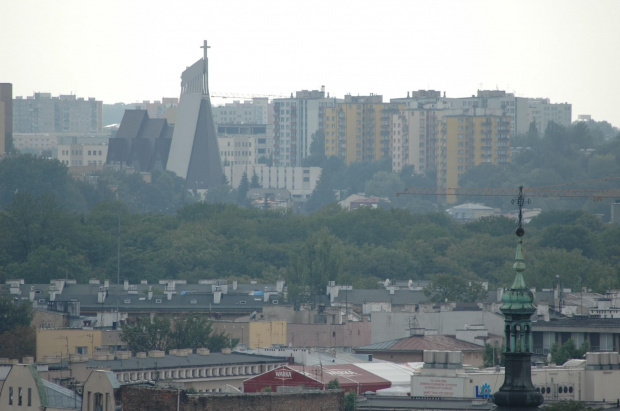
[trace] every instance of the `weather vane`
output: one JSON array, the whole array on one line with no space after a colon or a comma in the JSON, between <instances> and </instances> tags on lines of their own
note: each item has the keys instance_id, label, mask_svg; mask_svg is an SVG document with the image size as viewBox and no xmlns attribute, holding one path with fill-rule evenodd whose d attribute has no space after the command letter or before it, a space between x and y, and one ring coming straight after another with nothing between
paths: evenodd
<instances>
[{"instance_id":1,"label":"weather vane","mask_svg":"<svg viewBox=\"0 0 620 411\"><path fill-rule=\"evenodd\" d=\"M518 227L516 230L516 236L521 237L524 235L525 231L523 227L523 218L522 211L523 207L526 203L528 204L532 203L530 199L526 199L523 194L523 186L519 186L519 194L517 198L511 200L511 203L514 204L516 203L519 209L518 220Z\"/></svg>"}]
</instances>

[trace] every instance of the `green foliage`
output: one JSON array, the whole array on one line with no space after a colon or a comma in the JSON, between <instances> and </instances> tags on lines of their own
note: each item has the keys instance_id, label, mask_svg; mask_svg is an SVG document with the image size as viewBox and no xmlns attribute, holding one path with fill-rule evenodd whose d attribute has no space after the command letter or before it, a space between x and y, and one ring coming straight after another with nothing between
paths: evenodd
<instances>
[{"instance_id":1,"label":"green foliage","mask_svg":"<svg viewBox=\"0 0 620 411\"><path fill-rule=\"evenodd\" d=\"M151 350L161 350L165 351L169 348L169 344L171 329L171 320L163 316L155 316L151 319L148 317L144 316L137 319L134 325L127 324L123 325L120 336L122 340L126 343L128 347L133 353L140 352L145 352Z\"/></svg>"},{"instance_id":2,"label":"green foliage","mask_svg":"<svg viewBox=\"0 0 620 411\"><path fill-rule=\"evenodd\" d=\"M336 237L331 234L327 228L323 228L305 241L300 250L292 256L288 274L289 296L294 301L309 301L312 297L325 294L325 288L329 281L336 280L342 275L344 257L340 243Z\"/></svg>"},{"instance_id":3,"label":"green foliage","mask_svg":"<svg viewBox=\"0 0 620 411\"><path fill-rule=\"evenodd\" d=\"M333 379L328 382L327 389L339 389L341 388L339 383L338 379Z\"/></svg>"},{"instance_id":4,"label":"green foliage","mask_svg":"<svg viewBox=\"0 0 620 411\"><path fill-rule=\"evenodd\" d=\"M468 222L465 226L466 229L473 232L482 234L486 233L494 237L502 237L515 230L516 223L515 220L502 216L491 216L489 217L484 217L474 221Z\"/></svg>"},{"instance_id":5,"label":"green foliage","mask_svg":"<svg viewBox=\"0 0 620 411\"><path fill-rule=\"evenodd\" d=\"M259 188L261 187L260 182L258 175L254 171L250 184L250 188Z\"/></svg>"},{"instance_id":6,"label":"green foliage","mask_svg":"<svg viewBox=\"0 0 620 411\"><path fill-rule=\"evenodd\" d=\"M153 173L152 188L140 176L122 173L100 173L96 185L74 186L70 178L64 183L65 166L34 157L0 161L0 188L2 192L0 214L0 281L22 277L27 283L46 283L53 278L71 278L83 283L92 277L102 279L116 274L120 239L120 277L135 282L145 279L152 282L165 277L194 281L207 278L257 279L266 282L288 277L293 297L313 300L317 294L324 295L326 281L333 280L360 288L376 288L378 281L435 279L438 274L448 274L466 283L488 281L491 287L509 286L514 278L513 264L516 223L506 218L487 218L466 224L458 224L443 212L420 213L428 200L402 195L377 209L363 208L348 213L335 204L334 189L343 193L364 191L366 182L401 180L402 186L432 184L433 178L416 174L412 168L406 168L397 176L388 173L389 165L384 162L345 165L337 158L327 159L321 179L326 183L315 194L325 189L328 199L310 216L240 207L236 205L237 193L223 180L220 202L215 187L207 196L213 203L195 202L182 186L181 181L169 173ZM564 287L578 289L584 285L598 292L620 287L620 226L603 223L587 210L544 211L527 225L524 247L527 285L550 288L558 276ZM38 178L48 172L54 179L54 189L49 188L44 178L38 185L28 180L15 194L12 181L22 172ZM620 162L620 142L606 142L605 164ZM501 175L509 179L515 177L501 168L493 168L478 177ZM84 197L79 206L66 207L65 201L80 192ZM475 298L463 292L448 296L449 300L466 301ZM543 175L547 171L545 162L535 163ZM80 207L91 207L90 211L74 212ZM396 208L400 200L409 210ZM510 180L504 183L513 186L519 182ZM108 186L116 187L117 198ZM63 184L74 188L61 191Z\"/></svg>"},{"instance_id":7,"label":"green foliage","mask_svg":"<svg viewBox=\"0 0 620 411\"><path fill-rule=\"evenodd\" d=\"M335 157L329 157L324 163L320 177L310 198L306 204L306 212L313 212L318 210L324 206L332 203L336 201L336 197L333 191L337 189L338 176L344 167L344 165L341 160Z\"/></svg>"},{"instance_id":8,"label":"green foliage","mask_svg":"<svg viewBox=\"0 0 620 411\"><path fill-rule=\"evenodd\" d=\"M345 396L345 411L355 411L357 407L357 394L353 391L349 391Z\"/></svg>"},{"instance_id":9,"label":"green foliage","mask_svg":"<svg viewBox=\"0 0 620 411\"><path fill-rule=\"evenodd\" d=\"M26 302L19 302L8 297L2 297L0 300L0 334L10 331L20 326L29 326L32 319L32 312L30 304Z\"/></svg>"},{"instance_id":10,"label":"green foliage","mask_svg":"<svg viewBox=\"0 0 620 411\"><path fill-rule=\"evenodd\" d=\"M302 160L302 167L319 167L323 165L327 158L325 154L325 135L323 131L319 130L312 135L312 141L310 145L310 155Z\"/></svg>"},{"instance_id":11,"label":"green foliage","mask_svg":"<svg viewBox=\"0 0 620 411\"><path fill-rule=\"evenodd\" d=\"M73 209L84 211L85 207L84 199L73 184L66 167L57 160L50 160L30 155L20 155L16 156L10 156L0 161L0 208L7 207L13 200L15 196L26 194L35 199L43 195L52 197Z\"/></svg>"},{"instance_id":12,"label":"green foliage","mask_svg":"<svg viewBox=\"0 0 620 411\"><path fill-rule=\"evenodd\" d=\"M484 367L493 367L497 365L504 366L505 360L504 352L505 348L504 344L500 345L496 344L485 343L483 355L483 363Z\"/></svg>"},{"instance_id":13,"label":"green foliage","mask_svg":"<svg viewBox=\"0 0 620 411\"><path fill-rule=\"evenodd\" d=\"M144 317L138 318L135 324L125 324L121 331L121 338L132 352L136 352L152 350L163 350L189 348L208 348L213 351L220 351L224 348L232 348L238 343L238 339L232 339L224 333L215 333L212 329L212 323L203 317L196 317L189 314L179 318L173 318L164 316Z\"/></svg>"},{"instance_id":14,"label":"green foliage","mask_svg":"<svg viewBox=\"0 0 620 411\"><path fill-rule=\"evenodd\" d=\"M379 171L374 175L372 179L366 182L365 189L365 193L370 196L385 197L389 198L393 197L395 192L403 191L404 185L399 176L396 174L384 171Z\"/></svg>"},{"instance_id":15,"label":"green foliage","mask_svg":"<svg viewBox=\"0 0 620 411\"><path fill-rule=\"evenodd\" d=\"M432 302L474 302L486 298L487 292L479 281L467 281L458 276L447 274L438 274L433 277L428 285L424 289L424 293Z\"/></svg>"},{"instance_id":16,"label":"green foliage","mask_svg":"<svg viewBox=\"0 0 620 411\"><path fill-rule=\"evenodd\" d=\"M0 298L0 351L2 355L8 358L21 358L25 356L34 356L36 348L36 338L35 331L30 325L32 318L32 312L31 305L25 301L14 300L7 296Z\"/></svg>"},{"instance_id":17,"label":"green foliage","mask_svg":"<svg viewBox=\"0 0 620 411\"><path fill-rule=\"evenodd\" d=\"M551 361L557 365L561 365L570 359L577 358L582 358L589 351L590 347L588 342L586 340L578 349L573 341L574 340L570 339L561 345L557 343L554 343L551 348Z\"/></svg>"},{"instance_id":18,"label":"green foliage","mask_svg":"<svg viewBox=\"0 0 620 411\"><path fill-rule=\"evenodd\" d=\"M4 357L14 359L20 359L26 356L35 356L36 348L36 332L34 328L26 325L20 325L1 334L0 335L0 351Z\"/></svg>"},{"instance_id":19,"label":"green foliage","mask_svg":"<svg viewBox=\"0 0 620 411\"><path fill-rule=\"evenodd\" d=\"M237 190L237 203L241 206L248 206L249 204L248 200L246 197L248 190L249 192L250 184L246 170L244 171L241 179L240 184Z\"/></svg>"}]
</instances>

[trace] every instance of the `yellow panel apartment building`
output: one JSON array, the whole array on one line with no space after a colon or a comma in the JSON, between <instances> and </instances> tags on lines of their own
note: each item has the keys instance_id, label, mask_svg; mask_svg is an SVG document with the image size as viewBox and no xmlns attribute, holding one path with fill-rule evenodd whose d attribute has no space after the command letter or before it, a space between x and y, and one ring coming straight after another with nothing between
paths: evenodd
<instances>
[{"instance_id":1,"label":"yellow panel apartment building","mask_svg":"<svg viewBox=\"0 0 620 411\"><path fill-rule=\"evenodd\" d=\"M343 103L339 103L334 107L326 107L324 124L325 138L325 155L330 156L338 156L348 165L354 162L368 162L377 161L384 157L391 155L391 144L390 127L393 115L405 106L401 103L382 103L382 95L374 95L368 96L356 96L346 95Z\"/></svg>"},{"instance_id":2,"label":"yellow panel apartment building","mask_svg":"<svg viewBox=\"0 0 620 411\"><path fill-rule=\"evenodd\" d=\"M499 164L508 163L510 159L510 121L508 117L495 115L445 115L441 121L441 125L438 129L436 148L437 158L437 186L443 188L459 188L459 179L468 169L484 163ZM455 196L449 195L447 199L448 204L456 201Z\"/></svg>"}]
</instances>

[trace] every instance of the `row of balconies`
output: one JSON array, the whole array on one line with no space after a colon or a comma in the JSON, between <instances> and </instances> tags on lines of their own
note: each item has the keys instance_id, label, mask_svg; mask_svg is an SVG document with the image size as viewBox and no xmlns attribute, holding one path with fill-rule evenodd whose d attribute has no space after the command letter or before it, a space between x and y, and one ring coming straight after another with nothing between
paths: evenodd
<instances>
[{"instance_id":1,"label":"row of balconies","mask_svg":"<svg viewBox=\"0 0 620 411\"><path fill-rule=\"evenodd\" d=\"M168 370L149 370L139 371L117 372L116 375L119 382L123 383L139 381L175 380L180 379L217 378L225 377L245 376L261 374L263 371L261 365L242 365L238 366L204 367L196 368L183 368ZM266 365L266 372L278 367L277 365Z\"/></svg>"}]
</instances>

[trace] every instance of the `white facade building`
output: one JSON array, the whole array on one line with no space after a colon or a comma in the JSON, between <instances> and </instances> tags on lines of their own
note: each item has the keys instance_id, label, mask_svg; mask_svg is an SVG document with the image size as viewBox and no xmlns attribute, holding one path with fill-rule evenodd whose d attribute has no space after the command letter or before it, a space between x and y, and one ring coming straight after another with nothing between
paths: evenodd
<instances>
[{"instance_id":1,"label":"white facade building","mask_svg":"<svg viewBox=\"0 0 620 411\"><path fill-rule=\"evenodd\" d=\"M58 146L58 160L62 163L69 167L76 166L99 165L105 165L108 151L108 144L64 144Z\"/></svg>"},{"instance_id":2,"label":"white facade building","mask_svg":"<svg viewBox=\"0 0 620 411\"><path fill-rule=\"evenodd\" d=\"M228 103L222 106L213 106L213 116L215 124L269 124L272 119L272 104L270 104L267 97L255 97L251 100L247 100L242 102L237 100L232 103Z\"/></svg>"},{"instance_id":3,"label":"white facade building","mask_svg":"<svg viewBox=\"0 0 620 411\"><path fill-rule=\"evenodd\" d=\"M393 172L400 172L404 166L413 166L416 174L423 174L429 169L434 169L436 156L435 151L435 144L438 124L445 111L433 109L421 108L419 109L407 109L393 116L391 135L392 141L392 168Z\"/></svg>"},{"instance_id":4,"label":"white facade building","mask_svg":"<svg viewBox=\"0 0 620 411\"><path fill-rule=\"evenodd\" d=\"M51 150L57 147L58 143L58 140L56 135L52 133L36 133L32 134L28 133L15 133L13 136L13 144L15 148L21 152L27 152L39 154L44 150Z\"/></svg>"},{"instance_id":5,"label":"white facade building","mask_svg":"<svg viewBox=\"0 0 620 411\"><path fill-rule=\"evenodd\" d=\"M272 158L273 152L273 134L274 130L273 125L253 124L218 124L217 129L218 142L220 153L220 157L223 165L248 164L254 164L258 163L265 164Z\"/></svg>"},{"instance_id":6,"label":"white facade building","mask_svg":"<svg viewBox=\"0 0 620 411\"><path fill-rule=\"evenodd\" d=\"M325 111L325 107L331 107L335 106L336 99L326 98L324 88L320 91L316 90L310 91L306 90L298 91L294 97L274 100L274 153L273 164L277 166L300 166L302 160L310 154L310 148L314 135L322 129L322 124Z\"/></svg>"},{"instance_id":7,"label":"white facade building","mask_svg":"<svg viewBox=\"0 0 620 411\"><path fill-rule=\"evenodd\" d=\"M604 408L617 403L620 399L618 392L618 379L620 375L618 360L618 353L588 353L586 360L580 359L570 360L561 366L536 367L532 369L532 382L537 391L541 392L546 402L568 400L593 402ZM457 361L439 361L437 355L443 353L440 357L459 357L460 352L424 351L425 366L412 377L411 392L413 396L456 398L488 399L503 385L505 376L503 368L472 369Z\"/></svg>"},{"instance_id":8,"label":"white facade building","mask_svg":"<svg viewBox=\"0 0 620 411\"><path fill-rule=\"evenodd\" d=\"M567 103L554 104L550 103L550 100L545 98L540 98L536 99L528 99L528 124L534 122L540 136L544 135L546 129L549 123L553 122L565 127L571 126L572 120L572 105Z\"/></svg>"},{"instance_id":9,"label":"white facade building","mask_svg":"<svg viewBox=\"0 0 620 411\"><path fill-rule=\"evenodd\" d=\"M256 160L254 148L254 139L250 136L233 136L229 137L218 137L218 142L222 163L225 167L227 165L250 164L255 164Z\"/></svg>"},{"instance_id":10,"label":"white facade building","mask_svg":"<svg viewBox=\"0 0 620 411\"><path fill-rule=\"evenodd\" d=\"M229 165L224 167L224 172L232 188L238 188L244 172L246 172L249 180L251 181L254 174L258 176L261 188L282 188L290 191L294 201L304 201L309 198L317 183L321 173L321 167L271 167L259 164L253 164L246 165L238 164L236 165Z\"/></svg>"}]
</instances>

